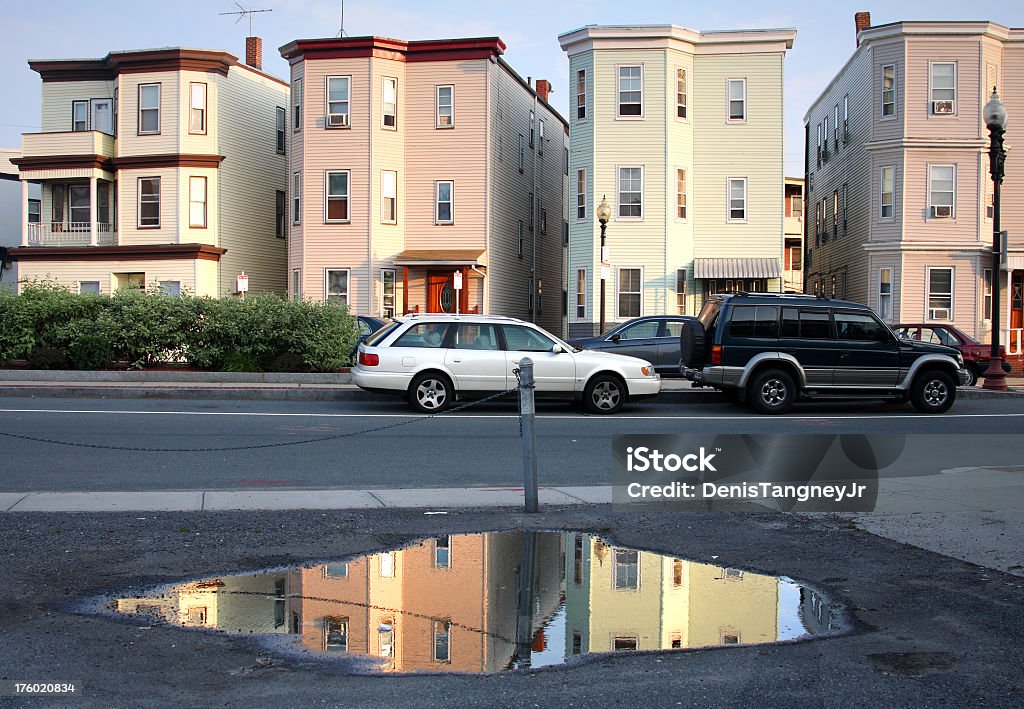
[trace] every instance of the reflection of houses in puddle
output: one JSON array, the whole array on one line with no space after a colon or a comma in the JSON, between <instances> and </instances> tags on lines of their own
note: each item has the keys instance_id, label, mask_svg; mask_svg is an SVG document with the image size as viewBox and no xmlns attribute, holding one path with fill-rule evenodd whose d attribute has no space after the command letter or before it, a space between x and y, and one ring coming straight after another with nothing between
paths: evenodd
<instances>
[{"instance_id":1,"label":"reflection of houses in puddle","mask_svg":"<svg viewBox=\"0 0 1024 709\"><path fill-rule=\"evenodd\" d=\"M810 635L819 635L832 633L842 628L839 613L839 608L822 595L809 588L800 588L800 620Z\"/></svg>"},{"instance_id":2,"label":"reflection of houses in puddle","mask_svg":"<svg viewBox=\"0 0 1024 709\"><path fill-rule=\"evenodd\" d=\"M574 655L598 652L665 649L772 642L779 638L779 582L772 577L686 561L647 552L611 547L598 538L587 534L567 534L565 543L566 655Z\"/></svg>"},{"instance_id":3,"label":"reflection of houses in puddle","mask_svg":"<svg viewBox=\"0 0 1024 709\"><path fill-rule=\"evenodd\" d=\"M289 571L291 631L301 634L301 643L309 649L363 654L384 658L382 668L403 671L438 669L489 673L507 667L516 649L517 584L523 549L522 534L491 535L481 534L440 537L406 549L358 558L350 562ZM535 600L533 631L556 610L560 602L560 537L554 533L538 535L537 565L538 591Z\"/></svg>"}]
</instances>

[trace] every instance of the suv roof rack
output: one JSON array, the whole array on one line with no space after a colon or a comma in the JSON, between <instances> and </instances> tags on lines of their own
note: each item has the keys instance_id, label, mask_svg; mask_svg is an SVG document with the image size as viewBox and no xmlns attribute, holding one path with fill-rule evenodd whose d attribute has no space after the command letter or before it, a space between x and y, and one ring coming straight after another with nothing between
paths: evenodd
<instances>
[{"instance_id":1,"label":"suv roof rack","mask_svg":"<svg viewBox=\"0 0 1024 709\"><path fill-rule=\"evenodd\" d=\"M756 292L740 291L734 294L736 297L763 297L786 298L798 298L820 300L828 300L824 296L811 294L799 293Z\"/></svg>"}]
</instances>

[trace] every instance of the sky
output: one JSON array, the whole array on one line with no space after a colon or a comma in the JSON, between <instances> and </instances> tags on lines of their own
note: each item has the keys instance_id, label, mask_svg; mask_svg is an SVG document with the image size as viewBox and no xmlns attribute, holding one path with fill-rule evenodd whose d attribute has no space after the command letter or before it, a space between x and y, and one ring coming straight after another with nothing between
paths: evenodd
<instances>
[{"instance_id":1,"label":"sky","mask_svg":"<svg viewBox=\"0 0 1024 709\"><path fill-rule=\"evenodd\" d=\"M557 35L590 24L675 24L702 31L759 28L797 28L798 35L785 63L785 174L800 177L803 173L803 113L855 50L854 12L870 11L873 25L905 20L990 20L1011 27L1024 27L1024 4L1001 3L997 15L984 16L987 6L976 11L961 0L891 1L874 7L868 2L777 2L772 0L719 2L589 0L521 0L492 4L482 0L390 0L346 0L344 27L346 36L378 35L408 40L499 35L507 45L505 58L520 75L550 80L553 86L552 105L565 116L569 115L568 62L558 43ZM27 67L28 59L103 57L108 51L172 46L223 49L243 58L248 23L218 13L238 10L233 0L175 0L158 3L140 3L134 0L50 0L44 2L3 0L0 21L5 42L0 43L0 79L8 99L0 105L0 148L20 148L20 133L39 130L41 78ZM265 71L285 77L287 66L276 49L293 39L336 36L341 26L341 0L240 0L243 6L273 10L253 16L253 34L263 37Z\"/></svg>"}]
</instances>

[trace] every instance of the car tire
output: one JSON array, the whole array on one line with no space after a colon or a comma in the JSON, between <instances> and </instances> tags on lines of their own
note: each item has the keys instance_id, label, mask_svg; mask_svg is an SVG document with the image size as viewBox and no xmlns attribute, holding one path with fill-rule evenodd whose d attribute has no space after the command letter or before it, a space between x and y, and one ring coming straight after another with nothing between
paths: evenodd
<instances>
[{"instance_id":1,"label":"car tire","mask_svg":"<svg viewBox=\"0 0 1024 709\"><path fill-rule=\"evenodd\" d=\"M796 398L796 386L792 376L782 369L768 369L759 373L753 378L748 386L747 395L747 401L756 412L762 414L774 415L784 413L791 408Z\"/></svg>"},{"instance_id":2,"label":"car tire","mask_svg":"<svg viewBox=\"0 0 1024 709\"><path fill-rule=\"evenodd\" d=\"M965 368L969 375L968 382L963 386L976 386L979 378L984 370L981 367L973 364L968 364Z\"/></svg>"},{"instance_id":3,"label":"car tire","mask_svg":"<svg viewBox=\"0 0 1024 709\"><path fill-rule=\"evenodd\" d=\"M689 317L683 320L679 338L680 344L680 367L687 367L697 370L702 369L706 362L707 339L703 324L696 318Z\"/></svg>"},{"instance_id":4,"label":"car tire","mask_svg":"<svg viewBox=\"0 0 1024 709\"><path fill-rule=\"evenodd\" d=\"M948 373L935 369L931 369L918 374L911 385L911 403L916 410L921 413L933 414L944 413L952 406L956 398L956 385L954 380Z\"/></svg>"},{"instance_id":5,"label":"car tire","mask_svg":"<svg viewBox=\"0 0 1024 709\"><path fill-rule=\"evenodd\" d=\"M408 401L413 408L422 413L431 414L438 413L448 408L454 399L454 390L450 381L445 375L435 372L426 372L418 376L412 381L407 394Z\"/></svg>"},{"instance_id":6,"label":"car tire","mask_svg":"<svg viewBox=\"0 0 1024 709\"><path fill-rule=\"evenodd\" d=\"M617 413L624 405L628 395L627 387L622 379L614 375L608 374L598 374L591 378L585 387L583 401L585 408L589 413L604 415Z\"/></svg>"}]
</instances>

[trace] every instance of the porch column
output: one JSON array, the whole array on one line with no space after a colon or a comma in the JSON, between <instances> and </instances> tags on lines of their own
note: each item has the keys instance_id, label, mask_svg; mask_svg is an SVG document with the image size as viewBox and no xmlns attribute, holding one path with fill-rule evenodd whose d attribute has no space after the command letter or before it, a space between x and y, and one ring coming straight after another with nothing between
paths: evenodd
<instances>
[{"instance_id":1,"label":"porch column","mask_svg":"<svg viewBox=\"0 0 1024 709\"><path fill-rule=\"evenodd\" d=\"M90 210L89 214L90 222L90 246L97 246L98 242L97 207L97 185L98 181L95 175L90 178Z\"/></svg>"},{"instance_id":2,"label":"porch column","mask_svg":"<svg viewBox=\"0 0 1024 709\"><path fill-rule=\"evenodd\" d=\"M403 266L403 301L402 314L404 315L408 313L409 309L409 266Z\"/></svg>"},{"instance_id":3,"label":"porch column","mask_svg":"<svg viewBox=\"0 0 1024 709\"><path fill-rule=\"evenodd\" d=\"M21 247L27 247L29 243L29 214L28 210L29 196L29 183L22 179L21 184L22 199L21 200Z\"/></svg>"},{"instance_id":4,"label":"porch column","mask_svg":"<svg viewBox=\"0 0 1024 709\"><path fill-rule=\"evenodd\" d=\"M1003 321L1005 330L1004 346L1008 355L1013 354L1021 354L1017 350L1018 345L1013 341L1011 325L1012 301L1012 281L1013 269L1009 268L1005 271L1006 277L1006 315Z\"/></svg>"}]
</instances>

